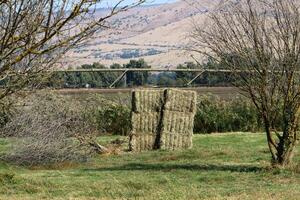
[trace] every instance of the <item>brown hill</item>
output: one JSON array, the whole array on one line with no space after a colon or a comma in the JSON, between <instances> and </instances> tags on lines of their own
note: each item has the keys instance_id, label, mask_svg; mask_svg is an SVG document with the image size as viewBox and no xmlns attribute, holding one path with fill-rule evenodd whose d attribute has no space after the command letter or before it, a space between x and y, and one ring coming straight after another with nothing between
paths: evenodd
<instances>
[{"instance_id":1,"label":"brown hill","mask_svg":"<svg viewBox=\"0 0 300 200\"><path fill-rule=\"evenodd\" d=\"M159 68L164 67L173 67L181 63L192 60L189 53L186 49L189 40L188 35L192 29L193 21L200 22L205 22L205 17L218 0L190 0L188 1L179 1L174 3L139 7L135 8L120 14L111 20L112 28L98 33L84 45L75 49L69 53L65 59L68 67L77 67L83 64L89 64L94 62L98 62L107 65L114 63L125 63L132 59L144 58L151 66ZM101 16L105 10L98 10L95 16Z\"/></svg>"}]
</instances>

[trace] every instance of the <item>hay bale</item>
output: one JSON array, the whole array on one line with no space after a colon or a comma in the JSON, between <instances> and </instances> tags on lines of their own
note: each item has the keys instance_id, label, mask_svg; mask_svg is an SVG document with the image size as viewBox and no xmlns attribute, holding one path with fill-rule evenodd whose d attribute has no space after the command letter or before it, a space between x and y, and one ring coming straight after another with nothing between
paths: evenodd
<instances>
[{"instance_id":1,"label":"hay bale","mask_svg":"<svg viewBox=\"0 0 300 200\"><path fill-rule=\"evenodd\" d=\"M190 112L188 113L179 112L175 111L169 111L165 110L163 116L162 123L162 127L160 137L160 148L163 149L173 150L191 148L192 146L193 127L194 125L194 114Z\"/></svg>"},{"instance_id":2,"label":"hay bale","mask_svg":"<svg viewBox=\"0 0 300 200\"><path fill-rule=\"evenodd\" d=\"M138 90L133 92L132 99L132 129L129 146L130 150L137 151L150 150L159 148L163 149L174 150L180 148L192 148L192 138L193 134L194 118L196 111L196 93L192 91L187 91L175 89L168 89L166 90Z\"/></svg>"},{"instance_id":3,"label":"hay bale","mask_svg":"<svg viewBox=\"0 0 300 200\"><path fill-rule=\"evenodd\" d=\"M193 129L194 123L194 117L193 113L186 113L174 111L169 111L165 110L163 114L162 125L162 131L166 131L171 132L183 134L190 134Z\"/></svg>"},{"instance_id":4,"label":"hay bale","mask_svg":"<svg viewBox=\"0 0 300 200\"><path fill-rule=\"evenodd\" d=\"M143 113L132 113L132 131L130 135L130 141L129 146L130 150L135 151L151 150L155 148L157 145L158 128L160 120L161 117L159 112L145 112Z\"/></svg>"},{"instance_id":5,"label":"hay bale","mask_svg":"<svg viewBox=\"0 0 300 200\"><path fill-rule=\"evenodd\" d=\"M164 102L164 91L162 90L152 90L146 89L148 90L137 90L133 91L132 96L132 111L137 113L148 112L161 112L162 107Z\"/></svg>"},{"instance_id":6,"label":"hay bale","mask_svg":"<svg viewBox=\"0 0 300 200\"><path fill-rule=\"evenodd\" d=\"M132 129L136 131L135 132L143 134L141 133L143 132L150 132L152 133L157 132L157 128L161 117L159 112L146 112L142 113L132 113Z\"/></svg>"},{"instance_id":7,"label":"hay bale","mask_svg":"<svg viewBox=\"0 0 300 200\"><path fill-rule=\"evenodd\" d=\"M163 109L163 116L161 125L160 142L160 149L176 150L174 149L191 148L192 146L192 141L194 122L194 118L196 111L196 93L192 91L186 91L174 89L170 89L165 92L165 105Z\"/></svg>"},{"instance_id":8,"label":"hay bale","mask_svg":"<svg viewBox=\"0 0 300 200\"><path fill-rule=\"evenodd\" d=\"M146 134L141 134L131 135L130 140L129 147L130 151L140 152L143 151L157 149L157 134L149 133L144 133Z\"/></svg>"},{"instance_id":9,"label":"hay bale","mask_svg":"<svg viewBox=\"0 0 300 200\"><path fill-rule=\"evenodd\" d=\"M196 96L197 96L195 91L190 91L175 89L169 89L165 91L165 103L164 110L174 111L183 112L196 112Z\"/></svg>"},{"instance_id":10,"label":"hay bale","mask_svg":"<svg viewBox=\"0 0 300 200\"><path fill-rule=\"evenodd\" d=\"M161 110L163 106L163 90L137 90L133 92L132 99L132 131L130 135L129 149L133 151L137 151L150 150L157 148L159 140L158 138L159 134L158 128L161 120Z\"/></svg>"},{"instance_id":11,"label":"hay bale","mask_svg":"<svg viewBox=\"0 0 300 200\"><path fill-rule=\"evenodd\" d=\"M176 133L169 132L165 132L164 135L161 136L161 144L160 149L166 150L170 150L187 149L191 149L192 147L192 139L193 135L179 135Z\"/></svg>"}]
</instances>

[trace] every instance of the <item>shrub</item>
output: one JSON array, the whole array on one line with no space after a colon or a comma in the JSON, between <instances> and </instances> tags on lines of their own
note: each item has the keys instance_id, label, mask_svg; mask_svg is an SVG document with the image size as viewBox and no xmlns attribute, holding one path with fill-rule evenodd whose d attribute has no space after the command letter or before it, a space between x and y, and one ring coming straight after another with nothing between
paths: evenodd
<instances>
[{"instance_id":1,"label":"shrub","mask_svg":"<svg viewBox=\"0 0 300 200\"><path fill-rule=\"evenodd\" d=\"M254 132L262 129L260 118L254 106L247 99L240 97L230 100L222 100L215 96L201 96L198 98L197 111L195 118L194 132L197 133L227 132L236 131L250 131Z\"/></svg>"},{"instance_id":2,"label":"shrub","mask_svg":"<svg viewBox=\"0 0 300 200\"><path fill-rule=\"evenodd\" d=\"M130 109L126 106L121 105L111 102L110 102L96 110L94 114L95 114L95 118L98 130L101 130L107 133L121 135L128 135L129 132L131 127Z\"/></svg>"},{"instance_id":3,"label":"shrub","mask_svg":"<svg viewBox=\"0 0 300 200\"><path fill-rule=\"evenodd\" d=\"M96 127L98 134L107 134L124 135L128 135L131 128L131 99L130 95L121 93L113 94L106 94L105 96L97 94L88 94L81 93L74 95L65 95L77 100L81 105L85 107L84 114L95 127Z\"/></svg>"}]
</instances>

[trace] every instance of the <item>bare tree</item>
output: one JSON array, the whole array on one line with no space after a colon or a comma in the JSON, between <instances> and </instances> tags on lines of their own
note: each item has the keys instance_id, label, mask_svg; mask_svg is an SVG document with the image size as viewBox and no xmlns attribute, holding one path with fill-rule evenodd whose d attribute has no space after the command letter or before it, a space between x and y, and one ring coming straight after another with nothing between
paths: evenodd
<instances>
[{"instance_id":1,"label":"bare tree","mask_svg":"<svg viewBox=\"0 0 300 200\"><path fill-rule=\"evenodd\" d=\"M4 0L0 0L0 80L5 89L0 91L0 99L25 87L30 86L35 86L40 82L43 77L41 72L44 72L56 63L59 58L63 55L71 48L88 38L97 31L109 26L108 20L118 13L125 11L144 2L146 0L137 0L125 5L125 0L118 0L110 10L99 19L94 14L98 6L105 3L105 1L99 0Z\"/></svg>"},{"instance_id":2,"label":"bare tree","mask_svg":"<svg viewBox=\"0 0 300 200\"><path fill-rule=\"evenodd\" d=\"M195 45L192 50L214 59L220 63L222 67L231 70L237 81L234 84L247 94L248 97L252 100L262 117L264 123L268 144L272 157L273 164L283 167L289 165L292 160L294 149L298 141L298 134L300 99L300 87L299 83L300 61L300 14L299 1L295 0L229 0L222 3L208 15L208 20L209 24L205 27L196 25L192 34L192 38Z\"/></svg>"}]
</instances>

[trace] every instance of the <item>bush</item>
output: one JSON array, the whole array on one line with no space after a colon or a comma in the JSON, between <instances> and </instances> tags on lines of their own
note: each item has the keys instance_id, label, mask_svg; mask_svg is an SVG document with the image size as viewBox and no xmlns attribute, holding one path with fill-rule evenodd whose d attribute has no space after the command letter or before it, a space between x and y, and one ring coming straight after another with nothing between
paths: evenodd
<instances>
[{"instance_id":1,"label":"bush","mask_svg":"<svg viewBox=\"0 0 300 200\"><path fill-rule=\"evenodd\" d=\"M221 100L220 98L213 96L201 96L198 98L197 111L195 118L194 132L197 133L227 132L236 131L250 131L252 132L262 130L262 126L260 118L255 108L250 101L244 98L240 97L230 100Z\"/></svg>"},{"instance_id":2,"label":"bush","mask_svg":"<svg viewBox=\"0 0 300 200\"><path fill-rule=\"evenodd\" d=\"M128 135L129 132L131 127L130 109L127 107L122 105L118 105L114 103L110 103L100 108L95 111L95 117L98 129L103 131L107 133L121 135Z\"/></svg>"},{"instance_id":3,"label":"bush","mask_svg":"<svg viewBox=\"0 0 300 200\"><path fill-rule=\"evenodd\" d=\"M117 93L110 94L106 94L105 96L97 94L91 94L78 93L74 94L64 95L66 96L77 100L81 105L85 107L84 111L83 111L86 116L92 124L96 127L98 134L107 134L124 135L128 135L131 128L131 98L129 94Z\"/></svg>"}]
</instances>

